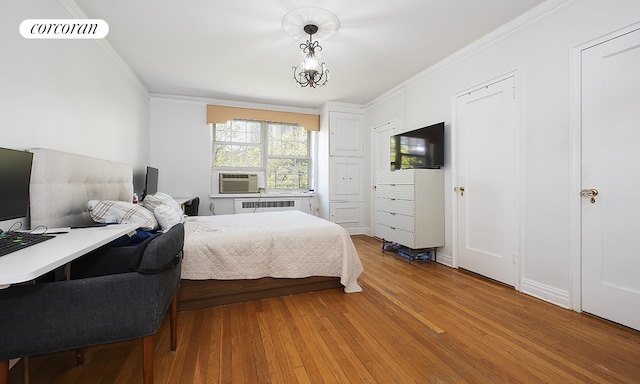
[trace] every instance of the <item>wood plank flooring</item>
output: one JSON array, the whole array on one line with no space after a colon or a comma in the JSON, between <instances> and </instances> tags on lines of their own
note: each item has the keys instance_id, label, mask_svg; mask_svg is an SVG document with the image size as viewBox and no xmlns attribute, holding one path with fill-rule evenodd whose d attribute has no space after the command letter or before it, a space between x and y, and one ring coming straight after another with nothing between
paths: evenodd
<instances>
[{"instance_id":1,"label":"wood plank flooring","mask_svg":"<svg viewBox=\"0 0 640 384\"><path fill-rule=\"evenodd\" d=\"M353 236L365 270L359 281L364 292L349 295L335 289L178 313L178 350L170 353L168 315L155 339L155 383L640 383L640 333L541 301L494 282L432 262L411 264L395 255L382 253L377 240L364 236ZM142 383L141 341L129 341L86 349L84 366L75 366L75 352L66 352L30 358L31 383ZM22 365L21 361L10 372L9 383L22 383Z\"/></svg>"}]
</instances>

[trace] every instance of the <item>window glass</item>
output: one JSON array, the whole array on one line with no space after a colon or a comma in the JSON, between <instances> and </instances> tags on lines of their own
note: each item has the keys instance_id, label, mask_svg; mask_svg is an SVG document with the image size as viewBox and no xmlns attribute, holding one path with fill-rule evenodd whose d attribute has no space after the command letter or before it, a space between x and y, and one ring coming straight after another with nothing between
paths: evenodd
<instances>
[{"instance_id":1,"label":"window glass","mask_svg":"<svg viewBox=\"0 0 640 384\"><path fill-rule=\"evenodd\" d=\"M274 123L268 125L268 130L269 134L268 138L269 142L269 147L268 152L269 156L300 156L305 157L309 155L308 142L308 133L304 128L292 125L272 124Z\"/></svg>"},{"instance_id":2,"label":"window glass","mask_svg":"<svg viewBox=\"0 0 640 384\"><path fill-rule=\"evenodd\" d=\"M252 171L259 170L264 172L266 176L266 189L271 190L307 190L309 186L310 152L310 133L302 127L290 124L240 120L234 120L226 123L212 125L212 169L242 171Z\"/></svg>"},{"instance_id":3,"label":"window glass","mask_svg":"<svg viewBox=\"0 0 640 384\"><path fill-rule=\"evenodd\" d=\"M261 129L261 125L259 122L235 120L230 121L225 124L215 124L214 131L214 141L212 151L212 155L213 159L212 163L214 167L231 168L259 168L263 166L263 152Z\"/></svg>"}]
</instances>

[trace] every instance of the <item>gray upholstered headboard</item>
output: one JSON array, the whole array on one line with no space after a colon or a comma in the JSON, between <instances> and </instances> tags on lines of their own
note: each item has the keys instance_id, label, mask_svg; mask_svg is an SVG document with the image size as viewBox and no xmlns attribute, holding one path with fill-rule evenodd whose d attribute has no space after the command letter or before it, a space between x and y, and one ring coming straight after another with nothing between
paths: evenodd
<instances>
[{"instance_id":1,"label":"gray upholstered headboard","mask_svg":"<svg viewBox=\"0 0 640 384\"><path fill-rule=\"evenodd\" d=\"M34 153L30 187L30 224L32 229L41 224L50 228L75 226L92 223L86 206L88 201L94 199L109 200L132 201L133 193L133 171L129 165L50 149L35 148L29 150Z\"/></svg>"}]
</instances>

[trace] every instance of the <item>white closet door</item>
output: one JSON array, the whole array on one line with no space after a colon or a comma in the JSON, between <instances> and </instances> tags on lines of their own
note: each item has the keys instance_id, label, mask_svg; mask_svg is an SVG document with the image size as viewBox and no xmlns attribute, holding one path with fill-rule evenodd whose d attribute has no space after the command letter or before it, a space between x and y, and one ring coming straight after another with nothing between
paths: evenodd
<instances>
[{"instance_id":1,"label":"white closet door","mask_svg":"<svg viewBox=\"0 0 640 384\"><path fill-rule=\"evenodd\" d=\"M377 202L375 196L375 188L377 188L377 184L376 175L378 171L386 171L390 170L390 139L393 134L395 134L396 126L395 121L390 122L373 128L372 142L373 140L372 146L374 153L372 153L373 168L372 177L374 188L374 192L372 198L373 203L371 224L374 236L381 238L385 237L381 232L380 234L376 224L379 221L378 218Z\"/></svg>"},{"instance_id":2,"label":"white closet door","mask_svg":"<svg viewBox=\"0 0 640 384\"><path fill-rule=\"evenodd\" d=\"M363 137L363 114L330 111L329 115L330 121L329 125L330 129L330 156L343 156L362 157L364 144Z\"/></svg>"},{"instance_id":3,"label":"white closet door","mask_svg":"<svg viewBox=\"0 0 640 384\"><path fill-rule=\"evenodd\" d=\"M582 207L582 310L640 330L640 252L637 241L640 230L640 200L638 193L640 185L640 107L640 29L582 51L582 186L583 190Z\"/></svg>"},{"instance_id":4,"label":"white closet door","mask_svg":"<svg viewBox=\"0 0 640 384\"><path fill-rule=\"evenodd\" d=\"M515 77L511 77L473 91L457 98L457 241L457 262L458 266L507 284L514 286L516 281L516 268L515 259L517 239L516 222L515 130L516 124Z\"/></svg>"}]
</instances>

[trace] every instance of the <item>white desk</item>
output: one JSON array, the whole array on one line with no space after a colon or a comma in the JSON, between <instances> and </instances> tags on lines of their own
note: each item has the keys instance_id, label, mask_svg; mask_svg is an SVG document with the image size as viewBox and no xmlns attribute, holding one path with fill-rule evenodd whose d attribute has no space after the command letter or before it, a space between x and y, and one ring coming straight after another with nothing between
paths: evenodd
<instances>
[{"instance_id":1,"label":"white desk","mask_svg":"<svg viewBox=\"0 0 640 384\"><path fill-rule=\"evenodd\" d=\"M194 197L178 197L176 198L172 198L180 205L187 204L191 202L196 198Z\"/></svg>"},{"instance_id":2,"label":"white desk","mask_svg":"<svg viewBox=\"0 0 640 384\"><path fill-rule=\"evenodd\" d=\"M184 214L185 210L185 205L190 204L196 198L194 197L178 197L173 200L177 202Z\"/></svg>"},{"instance_id":3,"label":"white desk","mask_svg":"<svg viewBox=\"0 0 640 384\"><path fill-rule=\"evenodd\" d=\"M52 239L0 257L0 288L4 288L8 285L32 280L110 242L138 228L139 224L119 224L99 227L72 229L67 233L58 234Z\"/></svg>"}]
</instances>

